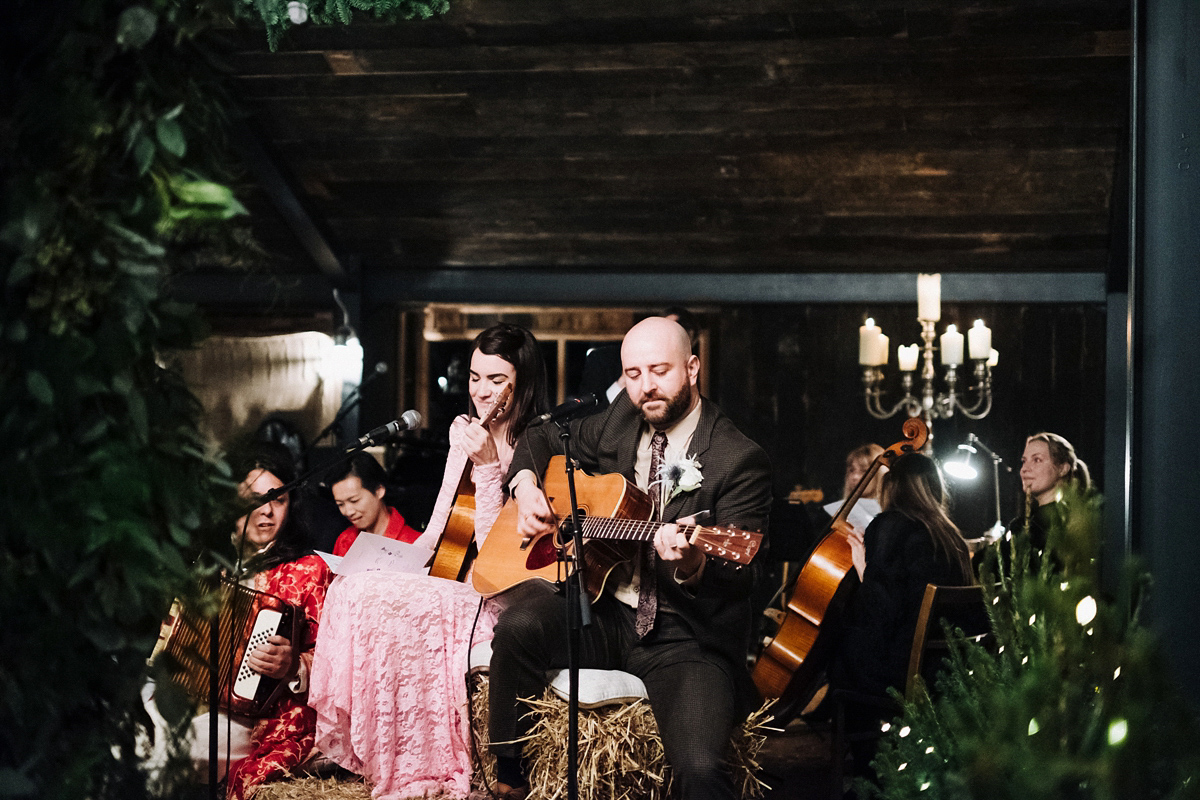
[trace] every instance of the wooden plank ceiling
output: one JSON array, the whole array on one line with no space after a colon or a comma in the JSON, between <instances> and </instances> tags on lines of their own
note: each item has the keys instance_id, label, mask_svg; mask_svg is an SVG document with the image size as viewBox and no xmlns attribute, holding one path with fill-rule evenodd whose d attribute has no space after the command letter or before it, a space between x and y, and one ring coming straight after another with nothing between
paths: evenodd
<instances>
[{"instance_id":1,"label":"wooden plank ceiling","mask_svg":"<svg viewBox=\"0 0 1200 800\"><path fill-rule=\"evenodd\" d=\"M1101 272L1108 267L1114 170L1127 134L1129 10L1126 0L954 2L950 0L604 0L457 0L443 19L392 25L358 22L348 27L296 26L272 54L261 30L222 31L213 46L233 74L232 91L266 147L338 254L359 257L364 269L386 271L516 268L528 270L775 272ZM269 206L265 192L251 197L259 239L297 273L317 270Z\"/></svg>"}]
</instances>

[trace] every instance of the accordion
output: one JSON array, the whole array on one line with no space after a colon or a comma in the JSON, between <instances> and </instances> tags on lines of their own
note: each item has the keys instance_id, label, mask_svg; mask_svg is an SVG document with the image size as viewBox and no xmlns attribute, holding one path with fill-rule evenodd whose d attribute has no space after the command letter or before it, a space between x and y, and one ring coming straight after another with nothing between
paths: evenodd
<instances>
[{"instance_id":1,"label":"accordion","mask_svg":"<svg viewBox=\"0 0 1200 800\"><path fill-rule=\"evenodd\" d=\"M218 669L218 705L221 710L251 717L265 716L286 686L285 680L270 678L253 671L248 664L248 656L272 635L282 635L297 644L303 632L303 614L277 596L244 587L223 577L212 591L217 593L219 642ZM173 680L190 696L200 701L207 701L210 695L211 627L213 619L200 614L176 600L162 627L150 660L156 664L162 663Z\"/></svg>"}]
</instances>

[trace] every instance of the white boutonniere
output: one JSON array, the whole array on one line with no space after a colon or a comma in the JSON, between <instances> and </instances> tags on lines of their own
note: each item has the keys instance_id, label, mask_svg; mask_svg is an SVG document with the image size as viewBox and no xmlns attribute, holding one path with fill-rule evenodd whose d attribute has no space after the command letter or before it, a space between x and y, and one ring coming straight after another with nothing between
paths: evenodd
<instances>
[{"instance_id":1,"label":"white boutonniere","mask_svg":"<svg viewBox=\"0 0 1200 800\"><path fill-rule=\"evenodd\" d=\"M703 478L701 471L701 465L694 456L685 456L675 461L665 463L660 467L656 483L660 484L659 497L659 518L663 520L665 506L679 494L695 490L701 485Z\"/></svg>"}]
</instances>

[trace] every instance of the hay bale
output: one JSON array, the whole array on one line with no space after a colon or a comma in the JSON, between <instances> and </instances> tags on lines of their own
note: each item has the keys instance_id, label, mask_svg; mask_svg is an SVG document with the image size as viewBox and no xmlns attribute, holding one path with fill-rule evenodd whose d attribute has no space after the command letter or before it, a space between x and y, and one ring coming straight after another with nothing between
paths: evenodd
<instances>
[{"instance_id":1,"label":"hay bale","mask_svg":"<svg viewBox=\"0 0 1200 800\"><path fill-rule=\"evenodd\" d=\"M252 796L252 800L371 800L371 784L361 777L343 772L340 777L296 776L262 785ZM451 796L441 792L431 795L420 795L406 800L451 800Z\"/></svg>"},{"instance_id":2,"label":"hay bale","mask_svg":"<svg viewBox=\"0 0 1200 800\"><path fill-rule=\"evenodd\" d=\"M486 671L476 671L471 673L468 689L468 696L471 712L471 731L473 735L475 756L473 763L471 782L472 787L478 789L490 788L496 782L496 761L489 749L488 727L489 683Z\"/></svg>"},{"instance_id":3,"label":"hay bale","mask_svg":"<svg viewBox=\"0 0 1200 800\"><path fill-rule=\"evenodd\" d=\"M371 786L357 776L351 780L335 777L301 776L264 784L253 793L253 800L371 800Z\"/></svg>"},{"instance_id":4,"label":"hay bale","mask_svg":"<svg viewBox=\"0 0 1200 800\"><path fill-rule=\"evenodd\" d=\"M648 703L638 702L579 710L578 780L580 800L668 800L671 796L671 771L665 757L656 724ZM558 800L566 795L567 758L564 746L568 730L568 704L548 689L541 700L530 701L537 719L526 741L524 752L530 761L531 792L527 800ZM727 762L743 798L761 798L766 787L757 777L760 766L757 760L770 719L765 705L749 717L733 738ZM478 675L472 699L472 724L483 755L484 780L472 780L477 786L489 786L494 779L494 759L487 751L487 675Z\"/></svg>"}]
</instances>

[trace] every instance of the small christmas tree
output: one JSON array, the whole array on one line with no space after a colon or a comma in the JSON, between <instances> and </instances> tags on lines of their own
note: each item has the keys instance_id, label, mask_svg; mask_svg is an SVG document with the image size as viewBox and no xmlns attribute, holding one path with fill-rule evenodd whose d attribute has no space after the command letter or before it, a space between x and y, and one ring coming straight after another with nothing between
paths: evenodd
<instances>
[{"instance_id":1,"label":"small christmas tree","mask_svg":"<svg viewBox=\"0 0 1200 800\"><path fill-rule=\"evenodd\" d=\"M1027 527L990 553L980 573L995 639L983 645L957 637L933 698L924 691L905 705L902 717L886 725L874 766L880 785L858 784L859 793L868 797L971 800L1060 798L1105 800L1200 797L1200 752L1193 718L1170 683L1154 637L1137 622L1139 602L1150 581L1132 561L1127 567L1120 596L1114 600L1103 598L1098 581L1099 516L1096 498L1069 496L1060 501L1063 511L1049 524L1045 553L1033 549Z\"/></svg>"}]
</instances>

